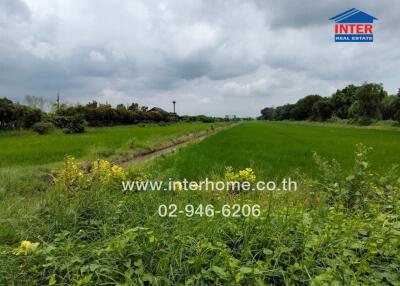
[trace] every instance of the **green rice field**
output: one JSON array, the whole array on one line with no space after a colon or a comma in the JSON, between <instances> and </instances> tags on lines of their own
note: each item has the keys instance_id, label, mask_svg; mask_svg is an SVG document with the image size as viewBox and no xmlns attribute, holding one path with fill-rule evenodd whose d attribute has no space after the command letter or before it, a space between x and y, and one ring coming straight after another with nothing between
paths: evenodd
<instances>
[{"instance_id":1,"label":"green rice field","mask_svg":"<svg viewBox=\"0 0 400 286\"><path fill-rule=\"evenodd\" d=\"M273 178L286 176L297 169L311 175L315 170L312 158L313 151L329 159L336 159L342 164L344 169L349 169L353 162L353 156L356 144L361 143L373 148L370 157L371 163L375 169L381 170L400 163L400 130L370 129L344 126L316 125L305 123L275 122L251 122L240 124L232 128L227 129L196 144L191 145L175 155L159 161L156 165L162 170L173 169L178 178L201 179L213 173L221 173L227 165L237 168L253 167L263 178Z\"/></svg>"}]
</instances>

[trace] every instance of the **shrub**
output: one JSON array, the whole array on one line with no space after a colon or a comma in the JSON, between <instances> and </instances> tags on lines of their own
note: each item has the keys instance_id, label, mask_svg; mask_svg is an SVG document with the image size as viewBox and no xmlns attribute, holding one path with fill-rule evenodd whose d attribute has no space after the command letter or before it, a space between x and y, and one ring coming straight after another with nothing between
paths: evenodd
<instances>
[{"instance_id":1,"label":"shrub","mask_svg":"<svg viewBox=\"0 0 400 286\"><path fill-rule=\"evenodd\" d=\"M38 122L32 126L32 130L37 133L41 135L47 134L51 133L54 129L54 125L52 123L48 122Z\"/></svg>"},{"instance_id":2,"label":"shrub","mask_svg":"<svg viewBox=\"0 0 400 286\"><path fill-rule=\"evenodd\" d=\"M58 128L65 128L68 122L68 116L53 115L50 119L53 124Z\"/></svg>"},{"instance_id":3,"label":"shrub","mask_svg":"<svg viewBox=\"0 0 400 286\"><path fill-rule=\"evenodd\" d=\"M99 183L107 185L117 182L125 178L125 172L123 168L117 165L109 163L109 161L100 159L92 162L90 169L86 170L77 163L74 157L70 156L65 156L65 164L63 169L59 171L57 176L56 181L60 183L62 188L69 191L74 191L82 189L87 189L95 183Z\"/></svg>"},{"instance_id":4,"label":"shrub","mask_svg":"<svg viewBox=\"0 0 400 286\"><path fill-rule=\"evenodd\" d=\"M79 133L83 133L85 130L84 125L84 121L82 117L78 116L72 116L74 117L69 117L64 130L63 132L67 134Z\"/></svg>"},{"instance_id":5,"label":"shrub","mask_svg":"<svg viewBox=\"0 0 400 286\"><path fill-rule=\"evenodd\" d=\"M78 114L74 115L58 115L52 116L51 120L54 125L59 128L64 129L63 132L68 134L75 133L82 133L85 131L84 124L84 120L82 115Z\"/></svg>"}]
</instances>

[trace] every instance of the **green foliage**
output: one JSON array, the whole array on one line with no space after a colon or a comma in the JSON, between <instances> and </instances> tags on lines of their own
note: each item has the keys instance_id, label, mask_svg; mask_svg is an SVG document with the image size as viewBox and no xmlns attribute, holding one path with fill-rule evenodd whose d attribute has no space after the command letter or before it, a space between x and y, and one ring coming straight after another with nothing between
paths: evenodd
<instances>
[{"instance_id":1,"label":"green foliage","mask_svg":"<svg viewBox=\"0 0 400 286\"><path fill-rule=\"evenodd\" d=\"M325 121L329 121L333 118L346 120L350 120L361 125L368 125L377 120L385 119L386 120L398 120L400 115L399 111L399 100L400 96L389 96L383 88L382 84L369 83L365 83L361 86L349 85L341 90L337 90L332 96L323 98L318 95L309 95L299 100L294 104L288 104L274 108L268 107L261 110L261 119L270 120L302 120Z\"/></svg>"},{"instance_id":2,"label":"green foliage","mask_svg":"<svg viewBox=\"0 0 400 286\"><path fill-rule=\"evenodd\" d=\"M261 110L262 119L267 120L272 120L276 119L277 115L276 114L276 109L271 107L267 107Z\"/></svg>"},{"instance_id":3,"label":"green foliage","mask_svg":"<svg viewBox=\"0 0 400 286\"><path fill-rule=\"evenodd\" d=\"M54 131L54 125L50 122L38 122L32 126L32 130L37 133L41 135L48 134Z\"/></svg>"},{"instance_id":4,"label":"green foliage","mask_svg":"<svg viewBox=\"0 0 400 286\"><path fill-rule=\"evenodd\" d=\"M378 120L382 118L382 114L383 100L387 94L384 90L382 85L374 84L365 84L357 88L355 94L356 102L355 100L349 109L350 116L358 122L362 124L367 125L373 120Z\"/></svg>"},{"instance_id":5,"label":"green foliage","mask_svg":"<svg viewBox=\"0 0 400 286\"><path fill-rule=\"evenodd\" d=\"M372 170L366 156L370 149L360 144L357 148L353 168L347 171L341 171L339 163L325 160L315 155L320 172L317 179L305 178L298 192L232 194L228 192L218 194L218 200L213 192L188 192L168 193L150 192L122 193L119 189L99 184L80 190L72 195L54 187L52 194L35 213L25 219L33 225L20 237L18 228L15 235L25 241L22 253L17 252L23 246L18 242L11 245L0 245L0 285L171 285L397 285L400 278L400 216L399 200L400 192L399 172L394 169L381 175ZM263 214L258 218L193 217L161 218L157 215L158 204L176 203L180 205L213 202L216 206L229 202L259 203Z\"/></svg>"},{"instance_id":6,"label":"green foliage","mask_svg":"<svg viewBox=\"0 0 400 286\"><path fill-rule=\"evenodd\" d=\"M67 117L67 122L64 128L64 133L68 134L81 133L85 132L84 121L82 117L78 116L73 116L71 117Z\"/></svg>"},{"instance_id":7,"label":"green foliage","mask_svg":"<svg viewBox=\"0 0 400 286\"><path fill-rule=\"evenodd\" d=\"M291 117L296 120L304 120L309 119L314 116L312 115L313 109L314 104L322 100L322 97L318 95L309 95L301 99L296 103L291 111Z\"/></svg>"},{"instance_id":8,"label":"green foliage","mask_svg":"<svg viewBox=\"0 0 400 286\"><path fill-rule=\"evenodd\" d=\"M40 109L33 108L16 103L14 103L10 100L6 98L2 98L0 101L0 129L13 129L30 128L36 123L40 121L42 117L42 113Z\"/></svg>"},{"instance_id":9,"label":"green foliage","mask_svg":"<svg viewBox=\"0 0 400 286\"><path fill-rule=\"evenodd\" d=\"M356 86L352 84L347 86L341 90L337 90L332 96L331 101L333 106L334 114L337 117L342 119L346 119L350 118L349 113L349 109L351 105L355 102L356 98L355 94L357 90Z\"/></svg>"},{"instance_id":10,"label":"green foliage","mask_svg":"<svg viewBox=\"0 0 400 286\"><path fill-rule=\"evenodd\" d=\"M397 94L394 98L393 102L391 103L391 107L393 111L393 119L397 120L400 124L400 88Z\"/></svg>"},{"instance_id":11,"label":"green foliage","mask_svg":"<svg viewBox=\"0 0 400 286\"><path fill-rule=\"evenodd\" d=\"M311 115L312 113L311 119L318 121L325 121L332 117L333 111L333 106L331 100L328 98L322 98L318 100L312 105Z\"/></svg>"},{"instance_id":12,"label":"green foliage","mask_svg":"<svg viewBox=\"0 0 400 286\"><path fill-rule=\"evenodd\" d=\"M78 114L66 115L68 114L60 115L56 114L56 115L51 116L51 120L56 127L63 129L63 132L67 134L78 133L83 133L85 130L84 124L85 124L83 117L81 114L77 113Z\"/></svg>"}]
</instances>

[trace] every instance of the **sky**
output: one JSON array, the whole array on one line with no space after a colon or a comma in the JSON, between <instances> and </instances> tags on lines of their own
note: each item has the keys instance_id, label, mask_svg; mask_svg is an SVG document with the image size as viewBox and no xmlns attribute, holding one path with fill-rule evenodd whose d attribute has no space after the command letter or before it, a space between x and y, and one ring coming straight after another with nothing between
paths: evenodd
<instances>
[{"instance_id":1,"label":"sky","mask_svg":"<svg viewBox=\"0 0 400 286\"><path fill-rule=\"evenodd\" d=\"M288 1L250 0L246 1L194 0L157 1L149 0L0 0L0 96L23 103L27 94L54 100L59 92L62 101L70 103L86 103L93 100L114 105L135 102L150 107L157 106L172 112L172 101L176 100L177 114L203 114L217 116L233 115L256 117L263 107L292 103L309 94L327 96L350 83L376 82L383 84L388 93L395 93L400 86L400 1L337 1ZM328 18L354 7L376 17L373 43L334 43L334 23Z\"/></svg>"}]
</instances>

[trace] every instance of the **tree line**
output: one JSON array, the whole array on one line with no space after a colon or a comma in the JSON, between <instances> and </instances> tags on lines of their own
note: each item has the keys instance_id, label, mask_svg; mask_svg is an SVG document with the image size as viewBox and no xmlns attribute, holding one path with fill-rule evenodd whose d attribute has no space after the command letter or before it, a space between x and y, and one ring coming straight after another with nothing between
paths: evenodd
<instances>
[{"instance_id":1,"label":"tree line","mask_svg":"<svg viewBox=\"0 0 400 286\"><path fill-rule=\"evenodd\" d=\"M169 122L175 122L179 121L192 122L196 121L207 122L213 122L222 120L223 119L203 115L193 116L179 116L173 113L166 112L161 109L150 110L145 106L141 106L137 103L133 103L129 105L120 104L114 107L109 104L103 104L93 101L84 105L80 104L73 105L53 103L51 105L51 111L47 112L43 111L44 101L40 98L30 96L25 98L30 106L20 104L12 101L6 98L0 98L0 129L12 130L32 128L43 134L53 127L64 129L66 133L77 133L84 132L84 126L108 126L143 123L157 123L161 124Z\"/></svg>"},{"instance_id":2,"label":"tree line","mask_svg":"<svg viewBox=\"0 0 400 286\"><path fill-rule=\"evenodd\" d=\"M382 84L370 83L365 83L359 86L351 84L340 90L339 89L329 97L323 97L319 95L309 95L299 100L293 104L287 104L276 107L267 107L261 110L261 115L258 119L271 120L294 120L301 121L306 120L317 121L340 120L347 120L354 123L366 125L379 120L395 120L400 122L400 88L397 94L393 95L389 95L384 89Z\"/></svg>"}]
</instances>

